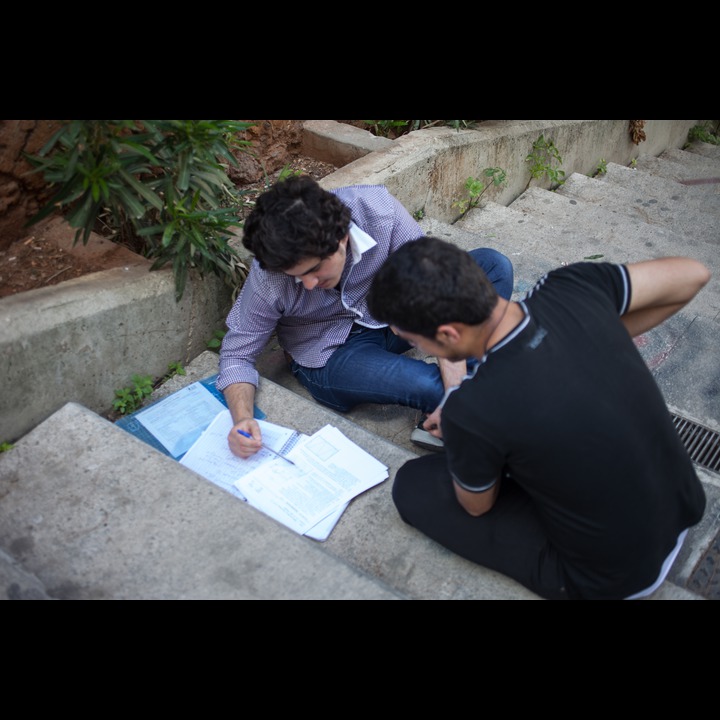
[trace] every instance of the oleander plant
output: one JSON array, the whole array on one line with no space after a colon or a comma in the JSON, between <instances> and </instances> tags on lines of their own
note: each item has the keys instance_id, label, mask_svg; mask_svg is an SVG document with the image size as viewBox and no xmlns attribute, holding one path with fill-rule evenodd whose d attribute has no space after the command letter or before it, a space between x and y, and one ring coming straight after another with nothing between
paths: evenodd
<instances>
[{"instance_id":1,"label":"oleander plant","mask_svg":"<svg viewBox=\"0 0 720 720\"><path fill-rule=\"evenodd\" d=\"M230 165L237 166L236 152L250 152L251 142L239 139L239 134L254 124L235 120L67 120L36 155L25 155L36 172L41 172L51 191L51 198L27 224L33 224L59 210L76 231L75 242L87 243L91 232L99 231L153 261L150 269L155 271L170 264L174 274L176 300L181 300L189 272L214 273L235 289L241 284L248 270L229 243L232 227L239 226L238 209L243 204L242 193L236 189L226 173Z\"/></svg>"}]
</instances>

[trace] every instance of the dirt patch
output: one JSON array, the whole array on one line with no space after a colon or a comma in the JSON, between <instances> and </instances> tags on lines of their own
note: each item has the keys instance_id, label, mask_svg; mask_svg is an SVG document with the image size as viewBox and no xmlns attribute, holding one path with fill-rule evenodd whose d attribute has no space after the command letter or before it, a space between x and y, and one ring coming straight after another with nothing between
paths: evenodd
<instances>
[{"instance_id":1,"label":"dirt patch","mask_svg":"<svg viewBox=\"0 0 720 720\"><path fill-rule=\"evenodd\" d=\"M29 227L25 235L0 252L0 298L56 284L91 273L139 262L148 262L108 238L93 234L87 246L81 240L74 245L75 230L71 228L58 216ZM250 152L238 155L239 168L230 168L228 175L238 189L243 191L243 196L247 204L240 214L240 221L249 212L257 195L275 181L284 168L320 179L337 170L335 166L302 155L302 120L249 120L255 125L246 131L244 139L251 141Z\"/></svg>"}]
</instances>

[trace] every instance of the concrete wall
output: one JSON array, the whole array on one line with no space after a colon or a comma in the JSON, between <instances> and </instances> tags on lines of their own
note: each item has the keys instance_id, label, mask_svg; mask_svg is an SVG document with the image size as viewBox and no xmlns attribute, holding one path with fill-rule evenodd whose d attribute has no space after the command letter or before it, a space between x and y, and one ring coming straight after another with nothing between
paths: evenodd
<instances>
[{"instance_id":1,"label":"concrete wall","mask_svg":"<svg viewBox=\"0 0 720 720\"><path fill-rule=\"evenodd\" d=\"M68 402L76 402L102 415L111 408L115 390L129 386L133 374L164 376L171 361L186 364L203 352L214 330L221 328L230 305L230 290L217 278L191 279L180 304L174 301L174 281L170 269L151 273L142 267L126 267L102 272L0 300L0 442L14 442ZM391 142L376 143L365 136L348 140L346 125L335 142L332 130L334 121L307 121L305 132L309 135L306 146L347 157L359 152L368 152L320 181L327 188L357 183L385 183L412 213L423 208L426 216L449 222L457 213L451 203L465 196L464 183L468 176L479 176L486 167L502 167L508 174L508 184L499 191L489 190L486 197L506 206L522 193L530 176L525 158L540 134L553 141L562 156L565 173L594 174L601 159L627 165L640 154L658 155L665 149L682 147L695 120L647 120L644 128L647 139L638 146L630 140L627 120L523 121L487 121L474 131L437 128L416 131Z\"/></svg>"},{"instance_id":2,"label":"concrete wall","mask_svg":"<svg viewBox=\"0 0 720 720\"><path fill-rule=\"evenodd\" d=\"M151 272L143 264L99 272L48 287L0 299L0 361L2 384L0 395L0 442L13 442L71 400L102 415L111 409L115 390L130 386L133 374L161 377L167 373L169 362L179 362L186 365L206 349L214 330L224 327L224 320L230 306L230 289L214 276L189 280L182 300L176 304L174 278L170 269Z\"/></svg>"},{"instance_id":3,"label":"concrete wall","mask_svg":"<svg viewBox=\"0 0 720 720\"><path fill-rule=\"evenodd\" d=\"M384 184L412 212L423 210L426 215L445 222L451 222L459 213L451 203L468 197L464 185L468 177L481 177L484 168L499 167L507 172L507 182L499 188L489 188L482 197L507 206L524 191L530 178L529 164L525 160L540 135L554 143L562 159L560 167L568 177L573 171L591 176L595 173L601 160L627 165L641 154L657 155L667 148L681 148L687 140L689 130L699 122L695 120L647 120L643 128L647 139L636 146L631 140L628 120L491 120L480 123L476 129L431 128L412 132L393 141L391 145L356 160L323 179L321 184L328 189L358 183ZM534 186L549 188L551 184L544 178L531 181ZM312 132L314 120L305 124Z\"/></svg>"}]
</instances>

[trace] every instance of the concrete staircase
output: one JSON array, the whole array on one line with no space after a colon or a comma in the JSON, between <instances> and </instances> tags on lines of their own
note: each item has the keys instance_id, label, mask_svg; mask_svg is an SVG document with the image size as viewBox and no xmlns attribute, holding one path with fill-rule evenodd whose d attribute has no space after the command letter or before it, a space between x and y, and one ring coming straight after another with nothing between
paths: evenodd
<instances>
[{"instance_id":1,"label":"concrete staircase","mask_svg":"<svg viewBox=\"0 0 720 720\"><path fill-rule=\"evenodd\" d=\"M256 402L272 421L311 433L330 422L388 466L391 478L354 500L324 544L298 536L82 406L71 401L20 439L12 451L0 454L0 597L14 599L538 599L514 581L458 558L400 521L389 494L396 469L421 451L408 441L418 413L405 408L363 406L346 415L336 414L311 401L285 368L281 351L271 343L259 362L262 378ZM674 415L705 432L707 445L717 448L720 412L720 147L695 142L690 148L639 158L634 169L609 163L605 174L593 178L573 173L557 192L530 187L507 207L489 202L453 225L428 217L421 222L426 233L448 238L464 248L491 245L511 256L516 268L515 297L521 297L548 269L588 257L620 262L685 253L706 262L715 276L693 304L636 343L654 374ZM716 459L697 466L709 501L704 520L691 531L668 579L652 599L720 599L720 590L714 571L720 556L720 476ZM186 378L175 378L157 392L154 399L217 371L217 357L206 351L190 364Z\"/></svg>"}]
</instances>

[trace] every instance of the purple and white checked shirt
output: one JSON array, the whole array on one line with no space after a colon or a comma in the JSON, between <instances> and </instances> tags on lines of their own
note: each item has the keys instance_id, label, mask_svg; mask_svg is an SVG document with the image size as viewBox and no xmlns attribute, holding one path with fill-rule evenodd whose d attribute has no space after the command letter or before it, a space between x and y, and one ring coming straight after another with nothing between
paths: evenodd
<instances>
[{"instance_id":1,"label":"purple and white checked shirt","mask_svg":"<svg viewBox=\"0 0 720 720\"><path fill-rule=\"evenodd\" d=\"M309 367L323 367L335 349L345 342L354 322L371 327L384 327L368 311L366 300L372 279L389 255L404 244L422 237L424 232L403 205L382 185L357 185L329 190L351 209L350 248L340 282L341 289L305 289L301 282L281 272L263 270L254 259L240 293L226 320L228 328L220 350L219 373L216 386L221 390L234 383L245 382L258 385L258 373L255 366L257 357L264 349L275 329L280 346L302 365Z\"/></svg>"}]
</instances>

